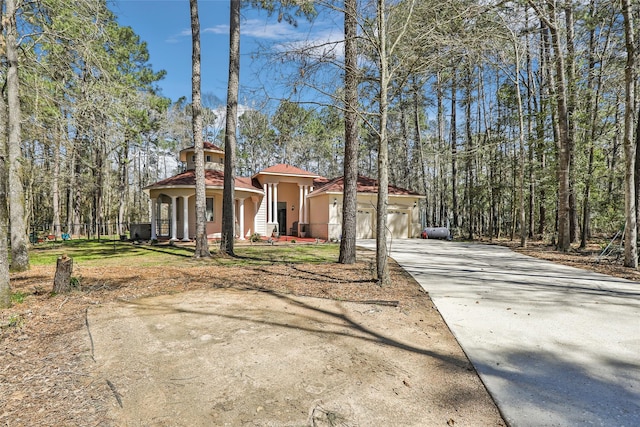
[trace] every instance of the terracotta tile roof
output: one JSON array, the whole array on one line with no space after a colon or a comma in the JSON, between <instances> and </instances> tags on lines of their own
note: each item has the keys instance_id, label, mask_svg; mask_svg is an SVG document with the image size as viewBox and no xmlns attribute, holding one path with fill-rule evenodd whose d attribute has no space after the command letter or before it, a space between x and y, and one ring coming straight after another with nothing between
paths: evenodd
<instances>
[{"instance_id":1,"label":"terracotta tile roof","mask_svg":"<svg viewBox=\"0 0 640 427\"><path fill-rule=\"evenodd\" d=\"M318 177L320 178L315 178L313 181L313 185L315 189L318 189L322 187L332 180L329 179L324 177Z\"/></svg>"},{"instance_id":2,"label":"terracotta tile roof","mask_svg":"<svg viewBox=\"0 0 640 427\"><path fill-rule=\"evenodd\" d=\"M310 195L317 195L328 192L333 193L342 193L344 190L344 177L339 177L329 181L321 187L314 190ZM358 176L357 181L357 193L377 193L378 189L378 183L375 179L363 176ZM409 190L394 186L389 185L388 190L390 195L420 196L420 194Z\"/></svg>"},{"instance_id":3,"label":"terracotta tile roof","mask_svg":"<svg viewBox=\"0 0 640 427\"><path fill-rule=\"evenodd\" d=\"M205 141L203 144L204 149L210 151L215 151L223 153L224 151L223 149L212 143ZM196 147L193 145L189 147L187 147L193 149Z\"/></svg>"},{"instance_id":4,"label":"terracotta tile roof","mask_svg":"<svg viewBox=\"0 0 640 427\"><path fill-rule=\"evenodd\" d=\"M195 170L189 170L182 173L165 179L145 187L145 189L152 189L166 187L180 187L195 186ZM222 188L224 184L224 173L220 171L210 170L205 170L205 182L207 187L218 187ZM235 188L238 189L263 190L259 185L254 185L252 179L248 177L237 177L235 180Z\"/></svg>"},{"instance_id":5,"label":"terracotta tile roof","mask_svg":"<svg viewBox=\"0 0 640 427\"><path fill-rule=\"evenodd\" d=\"M300 176L309 177L320 177L319 175L312 173L290 165L284 164L278 164L260 171L256 175L266 174L271 175L275 174L280 175Z\"/></svg>"}]
</instances>

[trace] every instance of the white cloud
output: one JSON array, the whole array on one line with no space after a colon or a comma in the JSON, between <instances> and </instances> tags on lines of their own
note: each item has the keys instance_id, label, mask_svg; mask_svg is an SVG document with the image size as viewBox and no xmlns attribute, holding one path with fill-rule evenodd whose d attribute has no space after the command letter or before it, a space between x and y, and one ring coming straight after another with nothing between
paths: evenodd
<instances>
[{"instance_id":1,"label":"white cloud","mask_svg":"<svg viewBox=\"0 0 640 427\"><path fill-rule=\"evenodd\" d=\"M254 19L250 19L241 22L241 37L252 37L257 39L272 40L294 39L300 37L295 28L288 24L284 23L270 23L264 20ZM229 34L229 24L221 24L205 28L200 31L204 34L225 35ZM191 29L189 28L169 37L166 41L170 43L178 42L182 38L191 36Z\"/></svg>"},{"instance_id":2,"label":"white cloud","mask_svg":"<svg viewBox=\"0 0 640 427\"><path fill-rule=\"evenodd\" d=\"M243 35L260 39L271 40L278 40L296 38L298 37L298 31L295 27L283 22L270 23L263 20L255 19L251 19L241 24L241 34Z\"/></svg>"},{"instance_id":3,"label":"white cloud","mask_svg":"<svg viewBox=\"0 0 640 427\"><path fill-rule=\"evenodd\" d=\"M304 52L305 55L313 57L317 59L338 59L344 57L344 34L337 28L329 28L324 30L307 34L307 38L301 38L297 40L291 40L277 45L276 49L282 52Z\"/></svg>"},{"instance_id":4,"label":"white cloud","mask_svg":"<svg viewBox=\"0 0 640 427\"><path fill-rule=\"evenodd\" d=\"M299 27L295 27L285 22L275 22L269 19L246 19L241 22L241 37L275 42L274 49L281 52L299 52L304 50L306 54L319 57L343 58L343 37L342 28L322 22L309 23L301 20ZM225 35L229 34L229 24L219 24L202 29L203 34ZM191 29L187 28L176 34L169 37L165 42L169 43L177 43L182 39L191 36Z\"/></svg>"},{"instance_id":5,"label":"white cloud","mask_svg":"<svg viewBox=\"0 0 640 427\"><path fill-rule=\"evenodd\" d=\"M229 34L229 25L222 24L206 28L202 30L203 33L224 34L224 35ZM191 32L189 29L189 34L190 36Z\"/></svg>"}]
</instances>

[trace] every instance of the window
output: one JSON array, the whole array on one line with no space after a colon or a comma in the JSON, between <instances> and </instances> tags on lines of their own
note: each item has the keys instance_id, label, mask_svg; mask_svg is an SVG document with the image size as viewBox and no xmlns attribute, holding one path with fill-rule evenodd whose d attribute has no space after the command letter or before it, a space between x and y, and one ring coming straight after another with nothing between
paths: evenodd
<instances>
[{"instance_id":1,"label":"window","mask_svg":"<svg viewBox=\"0 0 640 427\"><path fill-rule=\"evenodd\" d=\"M212 156L208 155L206 157L206 162L210 163L211 161L211 157Z\"/></svg>"},{"instance_id":2,"label":"window","mask_svg":"<svg viewBox=\"0 0 640 427\"><path fill-rule=\"evenodd\" d=\"M206 221L211 222L215 221L214 220L214 198L206 198Z\"/></svg>"},{"instance_id":3,"label":"window","mask_svg":"<svg viewBox=\"0 0 640 427\"><path fill-rule=\"evenodd\" d=\"M196 156L194 155L191 156L191 161L194 162L195 162L195 160Z\"/></svg>"}]
</instances>

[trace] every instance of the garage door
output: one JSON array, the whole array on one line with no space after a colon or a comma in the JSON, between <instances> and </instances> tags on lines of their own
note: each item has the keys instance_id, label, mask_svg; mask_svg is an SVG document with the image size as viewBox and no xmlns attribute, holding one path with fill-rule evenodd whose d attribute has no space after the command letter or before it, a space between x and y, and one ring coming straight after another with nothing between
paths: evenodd
<instances>
[{"instance_id":1,"label":"garage door","mask_svg":"<svg viewBox=\"0 0 640 427\"><path fill-rule=\"evenodd\" d=\"M372 211L368 210L357 210L357 239L369 239L374 238L374 231L373 226Z\"/></svg>"},{"instance_id":2,"label":"garage door","mask_svg":"<svg viewBox=\"0 0 640 427\"><path fill-rule=\"evenodd\" d=\"M409 216L406 212L402 211L389 210L387 216L387 226L392 238L407 238L409 234L408 232L409 220Z\"/></svg>"}]
</instances>

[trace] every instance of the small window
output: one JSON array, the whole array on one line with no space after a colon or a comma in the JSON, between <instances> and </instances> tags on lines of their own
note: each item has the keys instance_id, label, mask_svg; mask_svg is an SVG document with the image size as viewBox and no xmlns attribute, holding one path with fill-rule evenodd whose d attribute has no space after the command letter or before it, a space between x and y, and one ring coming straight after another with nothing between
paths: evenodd
<instances>
[{"instance_id":1,"label":"small window","mask_svg":"<svg viewBox=\"0 0 640 427\"><path fill-rule=\"evenodd\" d=\"M206 221L211 222L215 221L214 220L214 198L206 198Z\"/></svg>"},{"instance_id":2,"label":"small window","mask_svg":"<svg viewBox=\"0 0 640 427\"><path fill-rule=\"evenodd\" d=\"M192 155L191 157L191 161L194 162L195 162L195 155Z\"/></svg>"},{"instance_id":3,"label":"small window","mask_svg":"<svg viewBox=\"0 0 640 427\"><path fill-rule=\"evenodd\" d=\"M208 155L206 157L206 162L210 163L211 161L211 157L212 156Z\"/></svg>"},{"instance_id":4,"label":"small window","mask_svg":"<svg viewBox=\"0 0 640 427\"><path fill-rule=\"evenodd\" d=\"M223 164L223 159L221 156L219 159L219 163L222 164Z\"/></svg>"}]
</instances>

